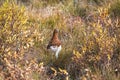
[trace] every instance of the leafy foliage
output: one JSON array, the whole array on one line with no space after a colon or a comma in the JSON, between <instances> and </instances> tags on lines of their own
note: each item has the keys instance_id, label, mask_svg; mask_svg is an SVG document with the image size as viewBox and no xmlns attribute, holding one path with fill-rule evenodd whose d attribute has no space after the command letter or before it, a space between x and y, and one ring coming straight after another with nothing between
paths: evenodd
<instances>
[{"instance_id":1,"label":"leafy foliage","mask_svg":"<svg viewBox=\"0 0 120 80\"><path fill-rule=\"evenodd\" d=\"M0 54L0 61L4 70L3 71L4 75L4 79L15 79L19 78L20 79L24 79L23 72L21 71L23 71L20 67L21 63L22 65L21 61L23 59L23 55L24 55L26 49L27 49L31 46L33 45L32 39L28 37L29 30L28 32L28 26L26 26L27 22L27 15L26 17L24 10L25 12L25 8L23 7L20 8L20 7L15 4L17 3L6 1L0 8L0 40L1 42L0 47L1 45ZM19 72L21 73L18 73Z\"/></svg>"},{"instance_id":2,"label":"leafy foliage","mask_svg":"<svg viewBox=\"0 0 120 80\"><path fill-rule=\"evenodd\" d=\"M114 0L98 1L100 0L86 0L84 1L76 0L70 1L72 0L65 1L53 0L43 1L45 0L38 1L40 0L24 0L26 1L20 0L7 0L5 1L0 1L2 5L0 7L0 79L5 80L14 80L18 79L23 80L29 80L33 79L34 80L59 80L57 79L64 80L103 80L119 80L120 76L119 74L120 60L120 28L119 30L120 23L119 18L117 18L119 10L119 6L116 2L114 5L110 2ZM58 59L55 58L50 51L46 49L47 44L52 34L54 28L59 28L59 36L62 42L62 50L59 55ZM112 12L114 13L114 16L111 16ZM108 1L110 4L105 3ZM21 4L26 2L27 4ZM22 7L21 5L26 5ZM79 2L73 2L77 1Z\"/></svg>"},{"instance_id":3,"label":"leafy foliage","mask_svg":"<svg viewBox=\"0 0 120 80\"><path fill-rule=\"evenodd\" d=\"M115 2L114 2L111 7L110 10L111 14L112 12L115 17L120 17L119 13L120 15L120 1L119 0Z\"/></svg>"}]
</instances>

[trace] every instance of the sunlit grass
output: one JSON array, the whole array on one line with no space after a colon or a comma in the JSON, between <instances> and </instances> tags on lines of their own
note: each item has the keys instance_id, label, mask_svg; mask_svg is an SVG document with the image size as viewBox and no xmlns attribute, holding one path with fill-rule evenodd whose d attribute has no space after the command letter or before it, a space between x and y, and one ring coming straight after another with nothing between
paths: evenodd
<instances>
[{"instance_id":1,"label":"sunlit grass","mask_svg":"<svg viewBox=\"0 0 120 80\"><path fill-rule=\"evenodd\" d=\"M26 6L24 10L22 10L23 8L18 9L15 5L13 10L9 5L10 9L5 7L6 5L8 8L8 4L4 4L4 7L0 7L0 13L2 13L0 16L1 23L0 24L1 31L0 32L0 41L2 46L0 49L0 57L1 57L0 61L4 65L6 70L1 71L3 74L5 79L9 78L14 79L18 76L22 79L31 79L36 80L51 79L49 80L56 79L66 79L71 80L78 79L85 80L83 79L100 80L119 80L120 76L118 70L118 75L114 70L119 69L120 57L119 52L120 54L120 43L119 38L120 40L119 18L111 17L112 12L109 11L115 11L113 15L120 15L115 12L119 11L119 4L111 4L109 0L108 6L106 6L106 2L102 2L97 0L83 1L78 3L74 3L74 2L70 0L66 1L52 0L48 0L48 3L45 1L34 0L29 2L24 6ZM55 28L59 29L59 37L62 43L62 49L59 55L58 59L56 59L52 51L46 49L48 43L52 35ZM12 18L18 16L18 22L14 26L13 31L10 26L14 20ZM13 36L20 33L22 29L25 35L19 37ZM1 11L6 9L12 13L7 14L7 11ZM25 15L25 19L18 15L22 14ZM11 71L20 72L20 75ZM16 43L16 39L19 39L19 43ZM20 47L19 48L17 53L16 47ZM17 14L16 10L20 11ZM10 16L15 13L12 17ZM16 46L16 44L21 44L19 45ZM14 66L15 70L12 69ZM21 2L26 3L27 2Z\"/></svg>"}]
</instances>

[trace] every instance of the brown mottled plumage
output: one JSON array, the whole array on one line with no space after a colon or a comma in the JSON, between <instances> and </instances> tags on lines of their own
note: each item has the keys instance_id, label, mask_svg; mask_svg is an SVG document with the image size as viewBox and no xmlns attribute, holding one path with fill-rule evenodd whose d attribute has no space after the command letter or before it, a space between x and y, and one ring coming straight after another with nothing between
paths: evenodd
<instances>
[{"instance_id":1,"label":"brown mottled plumage","mask_svg":"<svg viewBox=\"0 0 120 80\"><path fill-rule=\"evenodd\" d=\"M55 52L55 55L57 59L60 51L61 51L62 47L61 46L61 42L58 37L58 30L56 29L54 29L53 35L47 47L47 49L50 49Z\"/></svg>"},{"instance_id":2,"label":"brown mottled plumage","mask_svg":"<svg viewBox=\"0 0 120 80\"><path fill-rule=\"evenodd\" d=\"M61 44L61 42L58 37L58 30L56 29L54 29L53 35L47 47L47 49L50 49L50 46L60 46Z\"/></svg>"}]
</instances>

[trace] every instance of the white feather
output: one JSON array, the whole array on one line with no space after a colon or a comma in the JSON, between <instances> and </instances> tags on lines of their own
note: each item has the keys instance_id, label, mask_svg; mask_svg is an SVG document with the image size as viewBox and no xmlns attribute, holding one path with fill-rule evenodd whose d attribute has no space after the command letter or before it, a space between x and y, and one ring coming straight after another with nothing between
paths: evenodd
<instances>
[{"instance_id":1,"label":"white feather","mask_svg":"<svg viewBox=\"0 0 120 80\"><path fill-rule=\"evenodd\" d=\"M55 55L57 59L59 54L59 53L61 50L62 49L61 44L58 48L58 46L50 46L50 49L55 52Z\"/></svg>"}]
</instances>

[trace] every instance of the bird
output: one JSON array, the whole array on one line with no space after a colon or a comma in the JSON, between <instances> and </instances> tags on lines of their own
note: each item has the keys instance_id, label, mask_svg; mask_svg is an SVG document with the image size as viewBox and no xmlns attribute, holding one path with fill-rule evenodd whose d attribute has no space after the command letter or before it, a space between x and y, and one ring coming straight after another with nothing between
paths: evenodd
<instances>
[{"instance_id":1,"label":"bird","mask_svg":"<svg viewBox=\"0 0 120 80\"><path fill-rule=\"evenodd\" d=\"M47 46L47 50L48 49L52 50L55 54L56 58L58 58L59 54L60 50L61 52L62 47L61 46L61 42L59 38L58 37L58 29L54 29L52 37Z\"/></svg>"}]
</instances>

